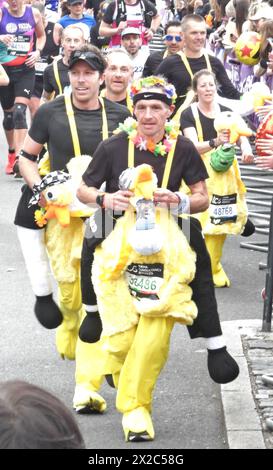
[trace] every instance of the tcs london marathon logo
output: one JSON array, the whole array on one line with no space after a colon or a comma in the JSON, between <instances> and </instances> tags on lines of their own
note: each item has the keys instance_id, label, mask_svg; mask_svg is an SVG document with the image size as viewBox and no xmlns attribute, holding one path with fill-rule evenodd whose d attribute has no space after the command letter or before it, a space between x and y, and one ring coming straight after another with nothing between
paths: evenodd
<instances>
[{"instance_id":1,"label":"tcs london marathon logo","mask_svg":"<svg viewBox=\"0 0 273 470\"><path fill-rule=\"evenodd\" d=\"M32 26L28 23L29 22L16 24L17 23L9 22L11 23L7 23L6 28L7 33L12 34L17 33L15 32L22 33L23 33L31 30Z\"/></svg>"}]
</instances>

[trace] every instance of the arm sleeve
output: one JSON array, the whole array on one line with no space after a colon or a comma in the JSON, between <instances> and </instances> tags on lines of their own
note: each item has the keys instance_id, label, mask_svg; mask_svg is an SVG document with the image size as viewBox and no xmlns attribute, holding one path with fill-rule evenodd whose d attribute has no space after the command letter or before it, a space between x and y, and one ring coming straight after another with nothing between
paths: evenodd
<instances>
[{"instance_id":1,"label":"arm sleeve","mask_svg":"<svg viewBox=\"0 0 273 470\"><path fill-rule=\"evenodd\" d=\"M143 2L146 8L147 9L145 10L150 12L151 19L152 18L158 14L158 13L157 9L153 3L148 0L143 0Z\"/></svg>"},{"instance_id":2,"label":"arm sleeve","mask_svg":"<svg viewBox=\"0 0 273 470\"><path fill-rule=\"evenodd\" d=\"M182 146L180 146L181 152L181 158L186 158L185 166L183 173L183 178L187 185L192 185L200 181L204 181L208 178L208 174L204 163L203 162L201 157L197 151L195 147L189 139L183 137L183 141L184 141Z\"/></svg>"},{"instance_id":3,"label":"arm sleeve","mask_svg":"<svg viewBox=\"0 0 273 470\"><path fill-rule=\"evenodd\" d=\"M50 113L48 110L48 103L46 103L39 107L33 119L32 124L30 128L28 133L31 138L36 142L40 144L45 144L49 139L48 125L50 121Z\"/></svg>"},{"instance_id":4,"label":"arm sleeve","mask_svg":"<svg viewBox=\"0 0 273 470\"><path fill-rule=\"evenodd\" d=\"M224 67L220 61L218 59L214 58L215 64L215 73L218 84L220 84L219 94L224 97L232 99L240 99L241 95L238 90L234 87L228 76Z\"/></svg>"},{"instance_id":5,"label":"arm sleeve","mask_svg":"<svg viewBox=\"0 0 273 470\"><path fill-rule=\"evenodd\" d=\"M89 165L87 169L83 175L82 178L85 184L89 187L94 187L99 189L101 185L107 178L110 173L110 164L104 144L101 142L97 148Z\"/></svg>"},{"instance_id":6,"label":"arm sleeve","mask_svg":"<svg viewBox=\"0 0 273 470\"><path fill-rule=\"evenodd\" d=\"M186 109L182 113L180 119L180 127L182 131L187 128L192 127L196 128L195 127L195 121L192 112L191 108L190 107Z\"/></svg>"}]
</instances>

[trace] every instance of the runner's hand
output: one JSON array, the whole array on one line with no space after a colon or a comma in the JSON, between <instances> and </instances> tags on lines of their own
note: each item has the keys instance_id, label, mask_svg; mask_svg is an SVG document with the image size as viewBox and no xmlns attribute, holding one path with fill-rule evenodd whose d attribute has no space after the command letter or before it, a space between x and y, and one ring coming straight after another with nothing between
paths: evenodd
<instances>
[{"instance_id":1,"label":"runner's hand","mask_svg":"<svg viewBox=\"0 0 273 470\"><path fill-rule=\"evenodd\" d=\"M144 37L147 41L151 41L153 39L154 33L151 29L146 29L144 33Z\"/></svg>"},{"instance_id":2,"label":"runner's hand","mask_svg":"<svg viewBox=\"0 0 273 470\"><path fill-rule=\"evenodd\" d=\"M121 33L127 26L127 21L121 21L118 26L117 29L117 33Z\"/></svg>"},{"instance_id":3,"label":"runner's hand","mask_svg":"<svg viewBox=\"0 0 273 470\"><path fill-rule=\"evenodd\" d=\"M11 45L14 39L13 35L7 34L5 35L0 35L0 41L7 46L7 47Z\"/></svg>"},{"instance_id":4,"label":"runner's hand","mask_svg":"<svg viewBox=\"0 0 273 470\"><path fill-rule=\"evenodd\" d=\"M219 132L216 139L216 145L217 147L226 143L229 143L230 135L230 131L228 130L221 130L223 131L219 131Z\"/></svg>"},{"instance_id":5,"label":"runner's hand","mask_svg":"<svg viewBox=\"0 0 273 470\"><path fill-rule=\"evenodd\" d=\"M47 202L44 195L41 193L40 196L38 203L40 207L46 207L47 203Z\"/></svg>"},{"instance_id":6,"label":"runner's hand","mask_svg":"<svg viewBox=\"0 0 273 470\"><path fill-rule=\"evenodd\" d=\"M242 156L242 163L249 164L254 162L254 155L251 153L248 152L244 153L243 151Z\"/></svg>"},{"instance_id":7,"label":"runner's hand","mask_svg":"<svg viewBox=\"0 0 273 470\"><path fill-rule=\"evenodd\" d=\"M35 66L35 64L40 57L40 51L38 50L36 51L34 51L28 54L28 57L25 63L29 68L31 68Z\"/></svg>"},{"instance_id":8,"label":"runner's hand","mask_svg":"<svg viewBox=\"0 0 273 470\"><path fill-rule=\"evenodd\" d=\"M120 190L114 193L106 193L104 197L104 207L107 209L111 209L117 211L125 211L128 207L130 203L130 199L134 194L133 192L126 190Z\"/></svg>"},{"instance_id":9,"label":"runner's hand","mask_svg":"<svg viewBox=\"0 0 273 470\"><path fill-rule=\"evenodd\" d=\"M177 205L180 203L180 199L178 195L171 191L167 189L158 188L154 193L154 203L155 203L161 207L168 207L171 205Z\"/></svg>"},{"instance_id":10,"label":"runner's hand","mask_svg":"<svg viewBox=\"0 0 273 470\"><path fill-rule=\"evenodd\" d=\"M37 50L37 51L30 52L28 55L28 57L25 63L27 67L30 67L28 68L34 67L34 66L37 61L41 56L40 51Z\"/></svg>"}]
</instances>

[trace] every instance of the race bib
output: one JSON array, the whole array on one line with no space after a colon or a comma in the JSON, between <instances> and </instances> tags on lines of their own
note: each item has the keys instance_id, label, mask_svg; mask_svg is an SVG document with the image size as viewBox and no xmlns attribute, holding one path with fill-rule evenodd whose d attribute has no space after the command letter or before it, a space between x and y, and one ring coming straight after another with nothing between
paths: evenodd
<instances>
[{"instance_id":1,"label":"race bib","mask_svg":"<svg viewBox=\"0 0 273 470\"><path fill-rule=\"evenodd\" d=\"M45 69L48 65L47 59L45 58L40 58L35 64L35 75L38 76L43 76L44 71Z\"/></svg>"},{"instance_id":2,"label":"race bib","mask_svg":"<svg viewBox=\"0 0 273 470\"><path fill-rule=\"evenodd\" d=\"M230 222L236 222L237 218L237 194L234 194L221 196L213 194L209 208L209 213L211 221L214 225L219 225Z\"/></svg>"},{"instance_id":3,"label":"race bib","mask_svg":"<svg viewBox=\"0 0 273 470\"><path fill-rule=\"evenodd\" d=\"M158 263L152 264L139 264L133 263L128 266L126 272L126 276L130 293L134 297L139 299L144 298L148 298L152 300L159 300L159 291L163 283L163 278L164 268L163 264Z\"/></svg>"},{"instance_id":4,"label":"race bib","mask_svg":"<svg viewBox=\"0 0 273 470\"><path fill-rule=\"evenodd\" d=\"M30 50L30 40L31 40L30 36L20 35L14 37L14 41L12 42L11 46L8 47L8 54L16 56L23 56L27 55Z\"/></svg>"}]
</instances>

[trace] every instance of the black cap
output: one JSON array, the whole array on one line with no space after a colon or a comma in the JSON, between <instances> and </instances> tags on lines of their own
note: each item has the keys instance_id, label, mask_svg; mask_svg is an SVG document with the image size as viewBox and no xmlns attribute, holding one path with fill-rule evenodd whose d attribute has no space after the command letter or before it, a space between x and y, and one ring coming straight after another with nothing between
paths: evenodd
<instances>
[{"instance_id":1,"label":"black cap","mask_svg":"<svg viewBox=\"0 0 273 470\"><path fill-rule=\"evenodd\" d=\"M80 4L84 3L84 0L67 0L67 4L70 5L72 5L82 3Z\"/></svg>"},{"instance_id":2,"label":"black cap","mask_svg":"<svg viewBox=\"0 0 273 470\"><path fill-rule=\"evenodd\" d=\"M93 70L97 70L101 73L103 73L105 69L105 65L104 60L99 57L98 55L91 51L87 51L85 52L78 50L74 51L73 51L70 57L69 64L69 69L71 69L77 62L81 60L86 62Z\"/></svg>"}]
</instances>

